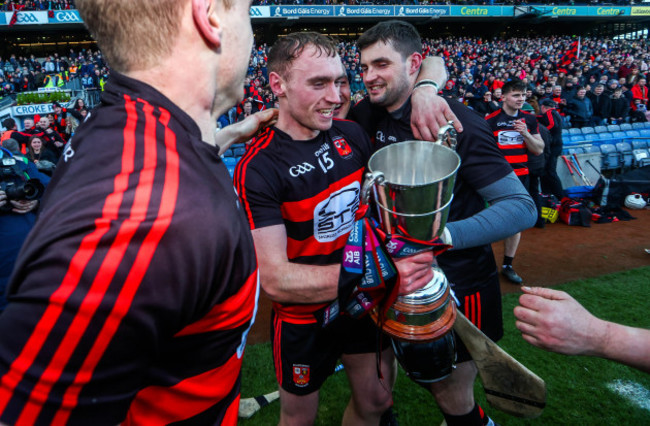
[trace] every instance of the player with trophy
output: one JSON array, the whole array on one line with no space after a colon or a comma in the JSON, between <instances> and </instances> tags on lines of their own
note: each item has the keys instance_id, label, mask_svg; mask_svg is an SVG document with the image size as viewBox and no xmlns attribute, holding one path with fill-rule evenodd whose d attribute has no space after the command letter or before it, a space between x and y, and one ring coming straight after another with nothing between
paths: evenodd
<instances>
[{"instance_id":1,"label":"player with trophy","mask_svg":"<svg viewBox=\"0 0 650 426\"><path fill-rule=\"evenodd\" d=\"M441 409L448 425L483 425L491 421L474 401L473 386L477 370L463 342L448 332L454 315L448 290L452 289L460 303L459 310L489 337L496 342L502 335L501 300L497 270L490 244L532 226L536 217L535 205L494 143L492 134L482 118L460 103L450 101L450 107L466 129L454 139L453 134L445 136L445 146L419 141L400 143L414 139L410 124L412 92L431 87L437 92L438 86L435 81L415 81L422 61L420 36L412 25L399 21L384 21L367 30L358 40L364 82L369 96L352 109L352 118L361 123L374 123L363 127L375 139L376 151L369 163L370 179L365 183L374 187L373 207L377 212L379 228L389 238L388 249L394 239L411 247L411 253L428 245L438 253L448 244L454 247L436 256L438 265L433 282L414 294L400 297L389 307L381 306L373 317L392 337L398 359L411 378L431 392Z\"/></svg>"}]
</instances>

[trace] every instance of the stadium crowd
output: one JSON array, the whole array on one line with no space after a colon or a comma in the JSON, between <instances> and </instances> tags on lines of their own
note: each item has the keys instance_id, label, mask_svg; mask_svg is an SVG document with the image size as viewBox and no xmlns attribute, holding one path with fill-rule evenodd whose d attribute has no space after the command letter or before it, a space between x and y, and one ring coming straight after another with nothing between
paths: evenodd
<instances>
[{"instance_id":1,"label":"stadium crowd","mask_svg":"<svg viewBox=\"0 0 650 426\"><path fill-rule=\"evenodd\" d=\"M424 40L424 53L445 58L450 77L442 91L445 97L457 98L483 115L498 110L502 85L514 78L522 79L527 85L527 109L540 114L540 101L546 98L552 99L564 120L565 127L581 127L587 125L614 124L625 121L645 121L648 103L648 93L646 75L650 67L650 54L647 40L613 40L597 38L576 39L569 37L555 37L492 39L465 37L449 37ZM219 120L222 127L244 117L244 107L252 112L274 106L276 101L267 86L268 74L266 63L267 45L261 44L253 50L249 65L245 100ZM359 55L353 42L341 41L339 45L339 53L345 64L353 98L358 101L365 93L359 65Z\"/></svg>"},{"instance_id":2,"label":"stadium crowd","mask_svg":"<svg viewBox=\"0 0 650 426\"><path fill-rule=\"evenodd\" d=\"M29 11L52 10L62 10L75 9L74 0L6 0L4 1L0 0L0 10L7 11Z\"/></svg>"},{"instance_id":3,"label":"stadium crowd","mask_svg":"<svg viewBox=\"0 0 650 426\"><path fill-rule=\"evenodd\" d=\"M444 57L449 73L449 78L442 92L445 97L458 99L482 114L488 114L499 108L502 85L513 78L519 78L528 85L526 109L540 114L540 101L546 98L552 99L563 118L565 127L578 127L646 120L648 101L647 74L650 69L650 53L647 39L627 40L615 40L600 38L577 39L563 36L553 37L494 39L474 37L429 38L423 40L425 54ZM0 58L0 96L13 95L46 86L59 87L77 77L85 89L102 89L111 72L100 51L84 50L77 52L71 50L65 54L51 53L42 58L14 54L7 58ZM275 106L277 101L268 87L267 44L260 44L253 49L250 59L244 100L219 119L220 128L238 121L253 112ZM359 101L365 94L356 46L351 41L339 41L339 52L347 71L353 99Z\"/></svg>"},{"instance_id":4,"label":"stadium crowd","mask_svg":"<svg viewBox=\"0 0 650 426\"><path fill-rule=\"evenodd\" d=\"M7 59L0 57L0 97L17 94L17 93L34 91L41 87L60 87L72 79L79 78L84 88L89 89L101 89L105 83L109 73L108 67L99 51L83 50L76 52L72 49L62 56L57 53L48 54L43 58L37 58L33 55L25 56L13 54Z\"/></svg>"}]
</instances>

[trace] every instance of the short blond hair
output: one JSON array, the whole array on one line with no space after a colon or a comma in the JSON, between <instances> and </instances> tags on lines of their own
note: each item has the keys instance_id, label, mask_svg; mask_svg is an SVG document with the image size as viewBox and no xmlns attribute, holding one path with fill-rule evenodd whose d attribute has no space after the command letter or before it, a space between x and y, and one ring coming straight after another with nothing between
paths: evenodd
<instances>
[{"instance_id":1,"label":"short blond hair","mask_svg":"<svg viewBox=\"0 0 650 426\"><path fill-rule=\"evenodd\" d=\"M112 68L119 72L137 71L149 68L161 58L170 54L177 34L180 28L182 9L187 6L188 0L76 0L75 4L85 24ZM231 0L221 0L227 2Z\"/></svg>"}]
</instances>

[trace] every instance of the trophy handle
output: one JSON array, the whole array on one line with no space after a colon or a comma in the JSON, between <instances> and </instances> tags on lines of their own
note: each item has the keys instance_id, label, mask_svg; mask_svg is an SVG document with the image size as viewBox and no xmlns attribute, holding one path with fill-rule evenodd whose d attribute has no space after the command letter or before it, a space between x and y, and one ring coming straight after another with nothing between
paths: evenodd
<instances>
[{"instance_id":1,"label":"trophy handle","mask_svg":"<svg viewBox=\"0 0 650 426\"><path fill-rule=\"evenodd\" d=\"M436 143L447 146L455 151L457 144L457 132L453 126L453 121L449 121L447 125L441 127L438 132Z\"/></svg>"},{"instance_id":2,"label":"trophy handle","mask_svg":"<svg viewBox=\"0 0 650 426\"><path fill-rule=\"evenodd\" d=\"M384 176L383 172L379 171L375 171L366 173L364 183L362 189L361 199L364 204L368 204L370 199L371 189L376 185L382 185L384 181Z\"/></svg>"}]
</instances>

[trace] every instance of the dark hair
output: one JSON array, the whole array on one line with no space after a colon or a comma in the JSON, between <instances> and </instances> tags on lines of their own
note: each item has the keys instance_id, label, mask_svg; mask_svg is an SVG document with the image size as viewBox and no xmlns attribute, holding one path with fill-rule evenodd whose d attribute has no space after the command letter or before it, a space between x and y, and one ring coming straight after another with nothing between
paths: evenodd
<instances>
[{"instance_id":1,"label":"dark hair","mask_svg":"<svg viewBox=\"0 0 650 426\"><path fill-rule=\"evenodd\" d=\"M297 33L292 33L284 37L279 38L271 48L268 56L267 67L270 72L275 72L286 78L289 67L294 60L300 56L305 48L309 46L314 46L319 55L325 55L329 57L335 57L338 53L335 41L331 37L314 32L301 32Z\"/></svg>"},{"instance_id":2,"label":"dark hair","mask_svg":"<svg viewBox=\"0 0 650 426\"><path fill-rule=\"evenodd\" d=\"M15 120L11 118L8 118L2 121L2 126L5 127L6 130L12 130L15 125L16 125Z\"/></svg>"},{"instance_id":3,"label":"dark hair","mask_svg":"<svg viewBox=\"0 0 650 426\"><path fill-rule=\"evenodd\" d=\"M414 53L422 53L422 44L420 36L415 27L409 23L397 20L382 21L365 32L358 38L357 47L360 51L380 41L388 44L392 44L393 48L405 58Z\"/></svg>"},{"instance_id":4,"label":"dark hair","mask_svg":"<svg viewBox=\"0 0 650 426\"><path fill-rule=\"evenodd\" d=\"M527 87L527 85L522 81L518 79L512 79L504 84L502 88L502 94L505 95L511 92L518 91L525 92Z\"/></svg>"}]
</instances>

